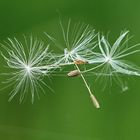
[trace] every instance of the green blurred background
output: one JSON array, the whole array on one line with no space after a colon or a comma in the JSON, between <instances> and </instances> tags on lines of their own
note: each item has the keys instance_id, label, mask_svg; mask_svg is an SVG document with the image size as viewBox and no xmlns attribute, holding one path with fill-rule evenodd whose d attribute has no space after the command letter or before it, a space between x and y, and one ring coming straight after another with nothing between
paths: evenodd
<instances>
[{"instance_id":1,"label":"green blurred background","mask_svg":"<svg viewBox=\"0 0 140 140\"><path fill-rule=\"evenodd\" d=\"M23 104L18 104L18 97L9 103L8 101L8 90L1 91L0 100L0 139L3 140L133 140L140 140L140 85L139 87L140 79L135 77L127 82L129 89L122 94L121 90L115 86L110 90L101 91L103 85L93 84L91 83L95 80L92 77L88 78L90 84L94 90L97 97L101 105L101 109L96 109L92 104L90 100L86 89L80 78L52 77L53 82L52 86L56 93L51 93L46 87L46 95L41 97L40 101L36 101L33 105L28 101ZM56 33L59 36L57 29L59 21L59 15L57 11L60 11L62 19L70 18L73 20L79 20L93 26L96 30L106 33L111 32L109 37L112 42L119 34L123 29L129 29L133 36L134 34L133 43L140 42L140 0L0 0L0 40L2 41L9 37L21 37L22 34L32 34L36 36L42 37L44 31L54 34ZM140 55L136 54L131 59L140 65ZM2 66L3 62L1 58L1 73L3 69ZM0 76L0 82L4 80L2 76Z\"/></svg>"}]
</instances>

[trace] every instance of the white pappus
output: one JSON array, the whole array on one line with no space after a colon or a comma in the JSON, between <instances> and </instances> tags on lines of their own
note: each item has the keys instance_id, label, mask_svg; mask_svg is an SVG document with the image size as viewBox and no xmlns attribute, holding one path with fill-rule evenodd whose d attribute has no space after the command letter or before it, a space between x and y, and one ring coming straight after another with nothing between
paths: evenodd
<instances>
[{"instance_id":1,"label":"white pappus","mask_svg":"<svg viewBox=\"0 0 140 140\"><path fill-rule=\"evenodd\" d=\"M11 72L7 72L8 78L6 82L8 85L13 87L13 89L10 93L10 96L9 101L11 101L18 93L20 97L20 104L28 94L29 93L31 93L31 101L33 104L34 100L36 94L39 99L39 90L44 91L42 87L43 84L49 88L50 88L43 80L43 75L48 76L53 71L54 67L50 65L49 65L52 59L51 53L47 50L49 46L46 47L44 43L42 41L38 41L38 39L32 37L32 36L27 40L25 36L24 39L23 43L19 42L16 38L12 39L8 38L8 41L1 45L6 50L6 54L1 53L4 58L7 64L10 69Z\"/></svg>"}]
</instances>

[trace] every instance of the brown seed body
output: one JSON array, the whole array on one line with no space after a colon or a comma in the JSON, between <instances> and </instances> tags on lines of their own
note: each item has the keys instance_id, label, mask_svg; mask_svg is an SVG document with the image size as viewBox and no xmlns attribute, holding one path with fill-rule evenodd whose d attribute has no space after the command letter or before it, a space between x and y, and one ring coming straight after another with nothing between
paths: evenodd
<instances>
[{"instance_id":1,"label":"brown seed body","mask_svg":"<svg viewBox=\"0 0 140 140\"><path fill-rule=\"evenodd\" d=\"M70 77L74 77L79 75L81 73L77 70L72 70L74 71L70 71L67 75Z\"/></svg>"},{"instance_id":2,"label":"brown seed body","mask_svg":"<svg viewBox=\"0 0 140 140\"><path fill-rule=\"evenodd\" d=\"M80 64L87 64L89 62L82 60L75 60L74 63L75 64L79 65Z\"/></svg>"}]
</instances>

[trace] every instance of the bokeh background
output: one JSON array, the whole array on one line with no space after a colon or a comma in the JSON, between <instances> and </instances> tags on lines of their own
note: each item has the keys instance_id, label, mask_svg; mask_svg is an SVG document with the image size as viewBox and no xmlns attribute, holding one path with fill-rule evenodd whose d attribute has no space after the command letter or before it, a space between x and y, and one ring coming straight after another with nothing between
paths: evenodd
<instances>
[{"instance_id":1,"label":"bokeh background","mask_svg":"<svg viewBox=\"0 0 140 140\"><path fill-rule=\"evenodd\" d=\"M9 91L7 89L0 91L0 139L5 140L130 140L134 139L136 140L140 139L140 78L134 77L127 81L128 91L122 92L118 87L114 86L113 88L102 91L102 84L91 83L94 81L94 77L87 78L101 105L101 109L96 109L92 104L90 100L86 89L83 83L79 77L70 79L65 76L63 77L53 77L51 86L55 91L55 93L51 93L46 87L46 96L42 95L40 100L32 104L28 101L19 105L18 98L9 103L7 100ZM58 10L61 14L62 20L69 18L73 20L81 21L91 25L98 31L100 31L106 34L110 31L109 36L111 43L119 35L122 30L126 29L130 29L130 34L134 36L132 43L136 43L140 42L140 0L0 0L0 40L2 41L7 39L7 37L15 37L19 38L24 34L32 34L41 38L44 36L43 32L46 31L55 35L59 38L60 35L58 31L59 17ZM132 59L136 64L140 65L140 54L133 55ZM3 60L0 58L0 71L3 72ZM0 74L0 83L5 79ZM0 86L2 89L2 83Z\"/></svg>"}]
</instances>

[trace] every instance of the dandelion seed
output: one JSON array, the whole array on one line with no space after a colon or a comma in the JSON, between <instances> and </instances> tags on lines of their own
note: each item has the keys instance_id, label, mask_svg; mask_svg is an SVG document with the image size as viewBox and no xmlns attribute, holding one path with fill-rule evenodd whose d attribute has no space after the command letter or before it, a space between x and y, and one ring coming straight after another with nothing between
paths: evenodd
<instances>
[{"instance_id":1,"label":"dandelion seed","mask_svg":"<svg viewBox=\"0 0 140 140\"><path fill-rule=\"evenodd\" d=\"M64 49L64 55L60 55L60 59L57 63L58 65L65 66L70 64L74 64L75 65L77 70L72 71L68 73L68 76L71 77L75 76L80 75L88 91L93 103L94 104L96 108L98 108L100 107L98 102L94 95L92 93L87 83L78 66L80 64L86 64L88 63L87 59L91 54L92 50L97 46L96 43L96 41L94 40L97 35L96 33L95 35L95 30L88 25L83 25L85 24L80 25L79 23L72 28L71 25L71 20L69 20L68 23L67 29L65 30L62 24L62 22L60 22L60 24L62 31L63 36L65 44L63 47ZM47 34L46 34L55 44L57 47L57 44L54 38L51 37ZM71 28L71 32L70 34L70 30Z\"/></svg>"},{"instance_id":2,"label":"dandelion seed","mask_svg":"<svg viewBox=\"0 0 140 140\"><path fill-rule=\"evenodd\" d=\"M44 91L41 85L44 85L50 88L42 79L44 74L48 76L50 74L54 67L52 67L46 64L49 64L52 58L51 57L51 53L48 52L48 47L50 46L45 47L44 43L35 39L32 38L34 37L30 37L29 42L25 37L25 42L23 43L19 42L16 38L12 39L9 38L7 42L3 45L2 46L7 52L7 54L2 54L2 55L6 61L7 64L9 69L11 69L12 72L9 73L8 76L9 77L6 82L9 86L13 86L14 87L12 91L10 92L10 96L9 101L11 101L18 93L20 96L20 103L27 97L30 92L31 96L31 101L33 104L34 100L36 94L39 99L39 91L40 89L43 93Z\"/></svg>"}]
</instances>

